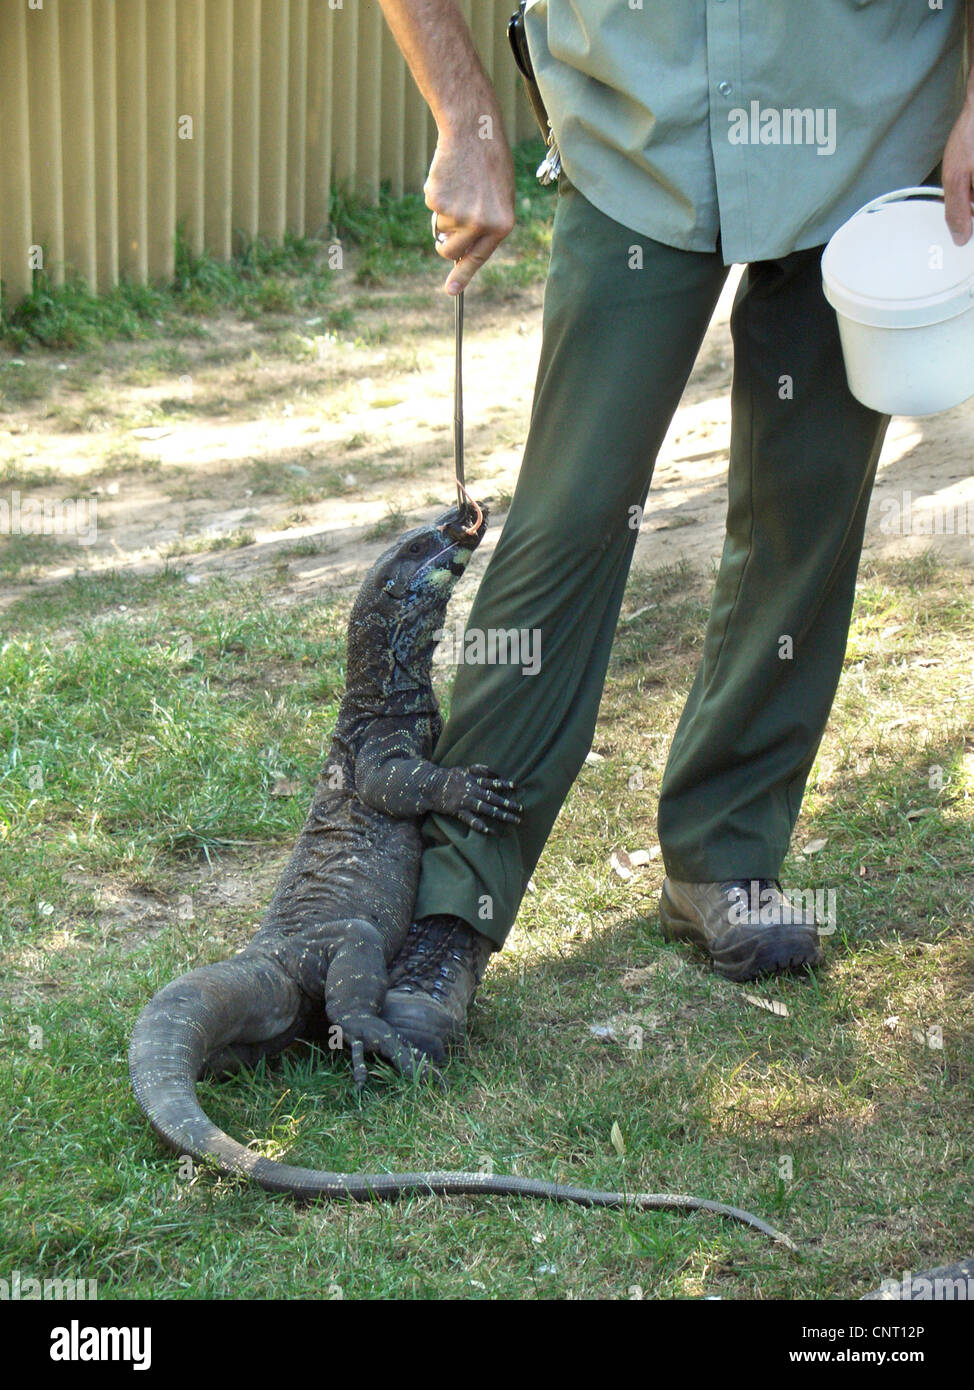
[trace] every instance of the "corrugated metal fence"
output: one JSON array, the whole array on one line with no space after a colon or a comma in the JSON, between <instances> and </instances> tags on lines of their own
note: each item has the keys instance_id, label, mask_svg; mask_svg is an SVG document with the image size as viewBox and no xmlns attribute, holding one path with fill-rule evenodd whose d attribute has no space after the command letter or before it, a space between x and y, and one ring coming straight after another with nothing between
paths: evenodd
<instances>
[{"instance_id":1,"label":"corrugated metal fence","mask_svg":"<svg viewBox=\"0 0 974 1390\"><path fill-rule=\"evenodd\" d=\"M329 187L338 180L372 201L386 179L394 195L422 188L436 132L374 0L0 0L0 270L9 307L30 288L33 268L44 268L56 284L72 266L95 288L106 290L122 277L137 281L171 276L176 225L182 220L190 247L227 259L237 236L328 235ZM536 130L508 50L505 29L514 0L461 0L486 65L494 76L510 138L523 139Z\"/></svg>"}]
</instances>

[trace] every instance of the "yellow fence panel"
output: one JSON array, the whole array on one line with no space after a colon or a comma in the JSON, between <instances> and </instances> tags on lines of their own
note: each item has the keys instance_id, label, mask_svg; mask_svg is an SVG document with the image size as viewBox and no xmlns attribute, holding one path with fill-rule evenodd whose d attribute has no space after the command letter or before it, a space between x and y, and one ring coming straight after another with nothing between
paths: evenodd
<instances>
[{"instance_id":1,"label":"yellow fence panel","mask_svg":"<svg viewBox=\"0 0 974 1390\"><path fill-rule=\"evenodd\" d=\"M115 0L92 0L92 72L95 133L95 179L97 288L103 292L118 283L120 262L119 243L119 219L117 58L115 40Z\"/></svg>"},{"instance_id":2,"label":"yellow fence panel","mask_svg":"<svg viewBox=\"0 0 974 1390\"><path fill-rule=\"evenodd\" d=\"M117 129L116 156L118 179L119 273L129 279L143 282L148 276L148 107L146 49L146 0L115 0L115 16Z\"/></svg>"},{"instance_id":3,"label":"yellow fence panel","mask_svg":"<svg viewBox=\"0 0 974 1390\"><path fill-rule=\"evenodd\" d=\"M205 174L204 239L206 248L218 259L227 260L232 252L233 211L234 51L234 0L206 0L203 44L205 59L201 139ZM188 0L192 4L198 4L200 0Z\"/></svg>"},{"instance_id":4,"label":"yellow fence panel","mask_svg":"<svg viewBox=\"0 0 974 1390\"><path fill-rule=\"evenodd\" d=\"M43 10L28 11L27 50L32 180L31 199L34 240L44 246L45 267L55 283L62 282L64 267L63 177L61 137L61 90L60 45L58 31L58 0L46 0Z\"/></svg>"},{"instance_id":5,"label":"yellow fence panel","mask_svg":"<svg viewBox=\"0 0 974 1390\"><path fill-rule=\"evenodd\" d=\"M308 0L291 0L290 43L287 83L288 90L287 175L287 228L295 234L304 236L307 181L307 153L305 139L307 122L308 86Z\"/></svg>"},{"instance_id":6,"label":"yellow fence panel","mask_svg":"<svg viewBox=\"0 0 974 1390\"><path fill-rule=\"evenodd\" d=\"M63 123L63 220L65 261L76 267L90 285L97 284L97 232L95 195L96 145L94 87L93 23L91 0L70 0L60 6L60 46L69 57L62 70L62 108L71 114Z\"/></svg>"},{"instance_id":7,"label":"yellow fence panel","mask_svg":"<svg viewBox=\"0 0 974 1390\"><path fill-rule=\"evenodd\" d=\"M323 236L327 233L329 218L329 199L332 175L332 110L334 22L329 0L309 0L308 23L308 52L309 56L305 142L306 162L306 200L305 219L306 235Z\"/></svg>"},{"instance_id":8,"label":"yellow fence panel","mask_svg":"<svg viewBox=\"0 0 974 1390\"><path fill-rule=\"evenodd\" d=\"M422 189L435 143L435 127L383 20L378 0L0 0L0 277L8 310L30 290L34 272L44 270L56 285L75 272L94 288L105 291L123 278L138 282L171 278L177 228L181 228L191 252L225 259L256 235L278 240L287 232L328 238L331 189L336 182L361 199L376 201L384 185L393 196ZM504 30L515 0L460 0L486 67L493 73L508 137L516 142L534 131L508 49Z\"/></svg>"},{"instance_id":9,"label":"yellow fence panel","mask_svg":"<svg viewBox=\"0 0 974 1390\"><path fill-rule=\"evenodd\" d=\"M206 7L197 0L177 0L175 53L176 65L176 185L175 190L176 204L189 248L194 255L199 255L205 248L206 197L205 126L206 56ZM229 149L224 149L224 159L229 158Z\"/></svg>"}]
</instances>

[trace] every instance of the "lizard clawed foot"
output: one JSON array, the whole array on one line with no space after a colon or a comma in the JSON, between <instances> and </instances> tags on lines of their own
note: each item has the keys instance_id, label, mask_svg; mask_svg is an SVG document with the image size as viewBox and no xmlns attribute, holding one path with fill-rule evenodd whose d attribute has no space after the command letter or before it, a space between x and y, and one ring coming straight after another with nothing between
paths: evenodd
<instances>
[{"instance_id":1,"label":"lizard clawed foot","mask_svg":"<svg viewBox=\"0 0 974 1390\"><path fill-rule=\"evenodd\" d=\"M366 1084L368 1077L365 1059L366 1053L378 1056L394 1067L400 1074L420 1079L429 1075L430 1067L428 1060L415 1051L396 1030L380 1018L370 1015L356 1015L345 1019L335 1020L342 1031L343 1042L348 1046L351 1056L355 1090L359 1094Z\"/></svg>"},{"instance_id":2,"label":"lizard clawed foot","mask_svg":"<svg viewBox=\"0 0 974 1390\"><path fill-rule=\"evenodd\" d=\"M515 782L500 777L487 765L475 764L465 768L459 767L447 769L446 790L443 809L480 833L485 834L494 833L487 820L500 821L515 824L520 821L524 807L509 794L516 791Z\"/></svg>"}]
</instances>

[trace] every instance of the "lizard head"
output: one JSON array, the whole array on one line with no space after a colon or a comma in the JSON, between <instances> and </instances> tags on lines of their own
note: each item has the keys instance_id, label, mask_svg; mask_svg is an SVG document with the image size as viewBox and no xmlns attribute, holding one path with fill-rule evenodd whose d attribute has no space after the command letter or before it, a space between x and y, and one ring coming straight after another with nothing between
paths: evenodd
<instances>
[{"instance_id":1,"label":"lizard head","mask_svg":"<svg viewBox=\"0 0 974 1390\"><path fill-rule=\"evenodd\" d=\"M437 632L442 629L449 598L487 528L487 509L475 504L452 508L432 522L404 533L379 557L366 577L353 606L348 635L348 673L369 673L372 684L382 668L381 687L386 692L428 682Z\"/></svg>"},{"instance_id":2,"label":"lizard head","mask_svg":"<svg viewBox=\"0 0 974 1390\"><path fill-rule=\"evenodd\" d=\"M454 507L431 523L405 533L377 560L370 577L373 587L379 590L390 612L395 609L404 614L419 607L442 602L444 612L447 599L486 530L487 512L478 507L474 517L467 508Z\"/></svg>"}]
</instances>

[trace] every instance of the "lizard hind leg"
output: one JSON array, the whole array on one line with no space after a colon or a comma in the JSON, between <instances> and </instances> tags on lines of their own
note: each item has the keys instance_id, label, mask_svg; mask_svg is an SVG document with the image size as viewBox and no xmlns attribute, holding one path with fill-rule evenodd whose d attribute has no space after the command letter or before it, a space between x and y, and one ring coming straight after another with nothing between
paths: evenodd
<instances>
[{"instance_id":1,"label":"lizard hind leg","mask_svg":"<svg viewBox=\"0 0 974 1390\"><path fill-rule=\"evenodd\" d=\"M380 1015L388 984L383 939L379 931L368 921L353 919L336 925L338 941L330 954L324 990L326 1014L330 1025L341 1029L341 1042L351 1053L355 1086L360 1092L367 1079L365 1056L367 1052L381 1057L403 1074L417 1074L423 1070L423 1063L406 1041Z\"/></svg>"},{"instance_id":2,"label":"lizard hind leg","mask_svg":"<svg viewBox=\"0 0 974 1390\"><path fill-rule=\"evenodd\" d=\"M297 1040L310 1041L316 1036L314 1030L306 1025L303 1020L274 1037L258 1042L238 1042L209 1055L205 1062L202 1075L216 1079L233 1076L243 1070L253 1070L261 1059L271 1060L279 1056Z\"/></svg>"}]
</instances>

